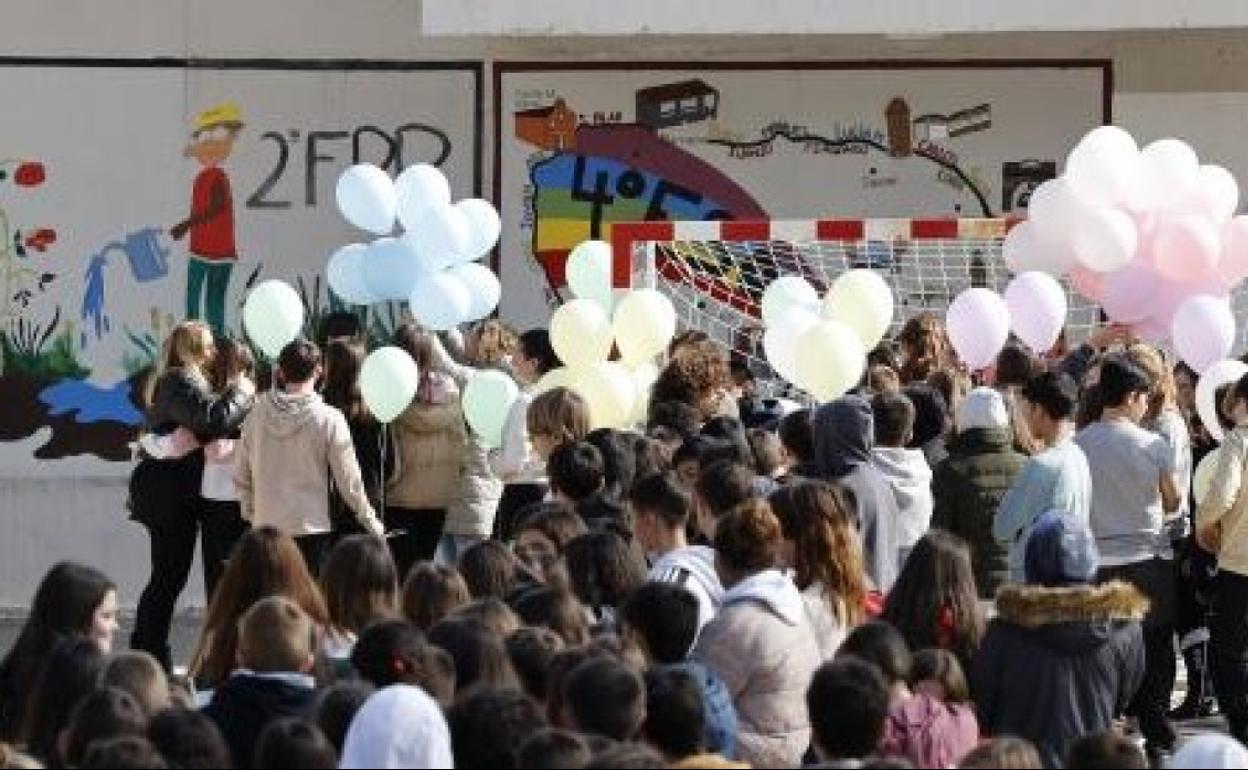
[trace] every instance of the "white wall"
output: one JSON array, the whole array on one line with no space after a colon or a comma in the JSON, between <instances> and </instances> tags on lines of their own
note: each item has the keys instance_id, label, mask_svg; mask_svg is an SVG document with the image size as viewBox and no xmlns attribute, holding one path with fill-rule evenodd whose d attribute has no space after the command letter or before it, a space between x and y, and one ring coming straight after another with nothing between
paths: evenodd
<instances>
[{"instance_id":1,"label":"white wall","mask_svg":"<svg viewBox=\"0 0 1248 770\"><path fill-rule=\"evenodd\" d=\"M669 0L633 0L627 4L597 0L426 0L424 16L425 33L439 35L546 35L683 34L889 34L903 35L984 32L1116 30L1230 27L1248 24L1248 6L1238 0L1202 0L1193 4L1171 0L1047 0L1038 3L1025 0L893 0L868 4L854 0L685 0L677 7Z\"/></svg>"},{"instance_id":2,"label":"white wall","mask_svg":"<svg viewBox=\"0 0 1248 770\"><path fill-rule=\"evenodd\" d=\"M1241 140L1248 114L1248 42L1242 30L972 35L953 34L930 40L888 40L880 36L678 35L640 39L621 36L647 5L611 6L616 19L605 37L437 37L421 37L422 14L417 0L128 0L124 3L102 3L97 0L5 0L0 46L5 56L298 58L536 60L767 60L815 59L1110 58L1115 62L1116 110L1128 126L1147 138L1169 132L1192 138L1201 152L1224 162L1248 180L1248 150ZM72 557L95 563L120 579L124 603L133 604L142 586L148 557L142 531L124 521L125 478L88 478L69 466L62 481L0 477L0 607L27 603L40 574L56 559ZM1236 20L1230 13L1248 13L1244 0L1182 4L1183 23L1161 14L1181 4L1146 0L1097 3L1086 0L1078 5L1092 26L1108 22L1102 6L1130 7L1136 25L1217 26ZM932 1L913 5L931 23L939 16L974 30L970 2ZM1039 4L1009 3L1018 12L1004 29L1039 28L1025 13L1030 6L1049 15L1058 7L1074 7L1077 3L1051 0ZM452 3L465 5L464 12L479 12L484 4L473 0L428 1L424 20L433 26ZM492 78L487 76L485 180L492 179ZM553 0L511 0L531 15L548 13L546 5L571 5ZM868 27L871 3L834 17ZM796 16L803 32L828 23L825 16ZM772 17L793 19L773 10L811 0L785 0L768 5ZM517 18L517 11L493 0L502 20ZM895 33L908 28L890 23L884 28ZM719 9L732 0L715 0Z\"/></svg>"}]
</instances>

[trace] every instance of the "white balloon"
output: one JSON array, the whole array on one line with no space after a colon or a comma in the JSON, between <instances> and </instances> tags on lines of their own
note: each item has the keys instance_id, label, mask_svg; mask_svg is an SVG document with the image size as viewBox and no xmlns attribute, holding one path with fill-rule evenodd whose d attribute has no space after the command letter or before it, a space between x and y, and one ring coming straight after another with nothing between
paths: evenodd
<instances>
[{"instance_id":1,"label":"white balloon","mask_svg":"<svg viewBox=\"0 0 1248 770\"><path fill-rule=\"evenodd\" d=\"M881 342L891 326L895 309L893 292L886 282L875 270L857 269L842 274L833 284L826 297L823 312L824 317L843 322L858 332L866 349L873 349Z\"/></svg>"},{"instance_id":2,"label":"white balloon","mask_svg":"<svg viewBox=\"0 0 1248 770\"><path fill-rule=\"evenodd\" d=\"M431 272L416 253L411 244L404 239L385 237L373 242L363 256L364 284L369 293L380 301L403 301L408 298L418 282Z\"/></svg>"},{"instance_id":3,"label":"white balloon","mask_svg":"<svg viewBox=\"0 0 1248 770\"><path fill-rule=\"evenodd\" d=\"M798 347L801 352L796 365L800 386L820 401L825 402L839 398L859 384L866 369L866 350L856 332L848 326L832 320L822 320L802 334L798 341Z\"/></svg>"},{"instance_id":4,"label":"white balloon","mask_svg":"<svg viewBox=\"0 0 1248 770\"><path fill-rule=\"evenodd\" d=\"M780 315L764 334L764 352L771 368L789 383L800 386L797 378L798 341L801 336L820 322L820 316L807 307L799 306L791 308Z\"/></svg>"},{"instance_id":5,"label":"white balloon","mask_svg":"<svg viewBox=\"0 0 1248 770\"><path fill-rule=\"evenodd\" d=\"M355 226L378 235L387 235L394 230L397 202L394 183L386 173L378 167L367 164L359 164L349 168L340 176L336 186L336 198L339 208L345 219Z\"/></svg>"},{"instance_id":6,"label":"white balloon","mask_svg":"<svg viewBox=\"0 0 1248 770\"><path fill-rule=\"evenodd\" d=\"M405 236L415 247L417 254L424 263L440 269L459 263L470 253L473 239L470 221L463 212L448 205L423 210L411 224L407 224L408 231Z\"/></svg>"},{"instance_id":7,"label":"white balloon","mask_svg":"<svg viewBox=\"0 0 1248 770\"><path fill-rule=\"evenodd\" d=\"M326 277L332 292L348 304L365 306L374 304L382 300L369 290L366 279L365 264L368 247L363 244L351 244L340 249L331 257L326 270Z\"/></svg>"},{"instance_id":8,"label":"white balloon","mask_svg":"<svg viewBox=\"0 0 1248 770\"><path fill-rule=\"evenodd\" d=\"M298 338L302 331L305 319L305 310L301 299L294 289L282 281L270 280L257 285L248 295L244 305L243 317L244 327L248 337L270 360L276 360L285 346Z\"/></svg>"},{"instance_id":9,"label":"white balloon","mask_svg":"<svg viewBox=\"0 0 1248 770\"><path fill-rule=\"evenodd\" d=\"M418 391L420 376L417 365L409 353L399 348L390 346L377 349L366 358L360 371L359 384L362 396L373 416L384 425L393 422L410 406Z\"/></svg>"},{"instance_id":10,"label":"white balloon","mask_svg":"<svg viewBox=\"0 0 1248 770\"><path fill-rule=\"evenodd\" d=\"M1066 295L1058 282L1051 276L1037 272L1029 272L1016 277L1007 287L1004 296L1011 320L1011 327L1021 340L1038 353L1046 353L1055 345L1067 320L1068 304Z\"/></svg>"},{"instance_id":11,"label":"white balloon","mask_svg":"<svg viewBox=\"0 0 1248 770\"><path fill-rule=\"evenodd\" d=\"M607 360L610 355L614 339L611 320L599 304L589 299L577 299L560 306L552 316L549 329L552 346L562 362L573 370L584 368Z\"/></svg>"},{"instance_id":12,"label":"white balloon","mask_svg":"<svg viewBox=\"0 0 1248 770\"><path fill-rule=\"evenodd\" d=\"M500 238L502 225L498 211L490 202L479 199L467 199L454 205L465 217L469 225L472 236L466 259L477 260L484 256L496 246Z\"/></svg>"},{"instance_id":13,"label":"white balloon","mask_svg":"<svg viewBox=\"0 0 1248 770\"><path fill-rule=\"evenodd\" d=\"M1196 394L1197 412L1209 435L1220 443L1225 439L1225 432L1218 417L1219 409L1215 403L1216 391L1224 385L1236 383L1248 373L1248 366L1237 360L1224 360L1213 365L1201 375L1197 385Z\"/></svg>"},{"instance_id":14,"label":"white balloon","mask_svg":"<svg viewBox=\"0 0 1248 770\"><path fill-rule=\"evenodd\" d=\"M641 365L666 351L677 332L677 314L671 300L659 291L652 289L639 289L629 293L620 301L613 319L613 327L616 344L625 363L631 366Z\"/></svg>"},{"instance_id":15,"label":"white balloon","mask_svg":"<svg viewBox=\"0 0 1248 770\"><path fill-rule=\"evenodd\" d=\"M611 245L603 241L591 240L577 245L570 254L566 263L565 273L568 287L575 298L595 301L608 313L612 312L613 305L612 280L613 253Z\"/></svg>"},{"instance_id":16,"label":"white balloon","mask_svg":"<svg viewBox=\"0 0 1248 770\"><path fill-rule=\"evenodd\" d=\"M1163 139L1149 145L1141 152L1141 170L1136 204L1143 210L1164 209L1170 202L1185 198L1200 179L1200 163L1197 154L1187 143L1176 139Z\"/></svg>"},{"instance_id":17,"label":"white balloon","mask_svg":"<svg viewBox=\"0 0 1248 770\"><path fill-rule=\"evenodd\" d=\"M434 331L446 331L466 322L473 306L472 296L468 287L452 273L447 271L440 273L424 276L415 287L409 299L409 308L414 318L425 327Z\"/></svg>"},{"instance_id":18,"label":"white balloon","mask_svg":"<svg viewBox=\"0 0 1248 770\"><path fill-rule=\"evenodd\" d=\"M1140 153L1134 138L1126 131L1115 126L1102 126L1090 132L1068 157L1064 175L1074 195L1089 206L1100 207L1127 205L1133 198L1140 167Z\"/></svg>"},{"instance_id":19,"label":"white balloon","mask_svg":"<svg viewBox=\"0 0 1248 770\"><path fill-rule=\"evenodd\" d=\"M762 301L762 315L765 326L770 326L787 311L796 308L803 308L815 313L821 312L819 293L805 278L797 276L784 276L773 281L765 290Z\"/></svg>"},{"instance_id":20,"label":"white balloon","mask_svg":"<svg viewBox=\"0 0 1248 770\"><path fill-rule=\"evenodd\" d=\"M497 308L501 299L502 287L499 278L493 271L481 264L471 262L457 265L450 269L450 273L461 281L469 291L472 302L471 307L464 322L481 320L491 315Z\"/></svg>"},{"instance_id":21,"label":"white balloon","mask_svg":"<svg viewBox=\"0 0 1248 770\"><path fill-rule=\"evenodd\" d=\"M1187 197L1179 201L1175 208L1176 213L1196 215L1206 218L1219 225L1229 222L1238 210L1240 199L1240 188L1234 175L1225 168L1215 165L1205 165L1200 168L1199 179Z\"/></svg>"},{"instance_id":22,"label":"white balloon","mask_svg":"<svg viewBox=\"0 0 1248 770\"><path fill-rule=\"evenodd\" d=\"M1076 263L1073 249L1069 243L1045 239L1036 224L1030 221L1025 221L1018 224L1011 229L1003 245L1003 258L1012 273L1040 272L1056 277L1062 276L1070 270Z\"/></svg>"},{"instance_id":23,"label":"white balloon","mask_svg":"<svg viewBox=\"0 0 1248 770\"><path fill-rule=\"evenodd\" d=\"M1068 238L1078 225L1079 220L1086 207L1074 194L1066 180L1060 178L1044 182L1031 195L1028 206L1028 220L1034 223L1042 237L1051 241L1061 241Z\"/></svg>"},{"instance_id":24,"label":"white balloon","mask_svg":"<svg viewBox=\"0 0 1248 770\"><path fill-rule=\"evenodd\" d=\"M1079 261L1090 270L1102 273L1112 273L1127 266L1135 258L1139 245L1139 234L1134 220L1125 212L1115 209L1102 209L1084 212L1080 217L1074 236L1074 251Z\"/></svg>"},{"instance_id":25,"label":"white balloon","mask_svg":"<svg viewBox=\"0 0 1248 770\"><path fill-rule=\"evenodd\" d=\"M1181 358L1198 373L1202 373L1228 356L1234 346L1235 334L1235 319L1228 299L1206 295L1196 295L1183 301L1173 318L1171 331L1176 350Z\"/></svg>"},{"instance_id":26,"label":"white balloon","mask_svg":"<svg viewBox=\"0 0 1248 770\"><path fill-rule=\"evenodd\" d=\"M631 427L632 419L639 394L631 372L619 362L600 361L574 372L571 388L580 394L586 401L590 409L591 425L594 429L610 428L623 429Z\"/></svg>"},{"instance_id":27,"label":"white balloon","mask_svg":"<svg viewBox=\"0 0 1248 770\"><path fill-rule=\"evenodd\" d=\"M397 214L404 227L409 230L417 229L417 224L424 213L429 210L450 207L452 200L452 195L449 181L441 170L428 164L418 164L409 167L402 172L394 182Z\"/></svg>"},{"instance_id":28,"label":"white balloon","mask_svg":"<svg viewBox=\"0 0 1248 770\"><path fill-rule=\"evenodd\" d=\"M951 304L946 313L946 325L949 339L960 359L972 370L982 370L992 365L1008 340L1010 329L1010 315L1004 299L991 290L983 288L970 288L960 293Z\"/></svg>"}]
</instances>

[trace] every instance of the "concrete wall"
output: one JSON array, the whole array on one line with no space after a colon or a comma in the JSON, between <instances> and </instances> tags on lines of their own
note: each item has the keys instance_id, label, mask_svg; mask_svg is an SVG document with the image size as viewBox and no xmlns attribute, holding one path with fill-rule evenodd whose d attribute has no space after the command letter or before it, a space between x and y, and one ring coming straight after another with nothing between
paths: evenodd
<instances>
[{"instance_id":1,"label":"concrete wall","mask_svg":"<svg viewBox=\"0 0 1248 770\"><path fill-rule=\"evenodd\" d=\"M1048 0L1040 4L1023 0L896 0L884 3L863 3L850 0L685 0L675 12L669 0L638 0L622 5L603 0L455 0L426 0L424 24L428 34L474 35L607 34L747 34L770 33L803 34L875 34L920 35L956 32L989 32L1156 29L1239 26L1248 22L1248 7L1234 0L1181 3L1171 0Z\"/></svg>"},{"instance_id":2,"label":"concrete wall","mask_svg":"<svg viewBox=\"0 0 1248 770\"><path fill-rule=\"evenodd\" d=\"M101 3L96 0L6 0L0 31L0 49L6 56L145 57L149 56L534 60L695 60L1055 58L1113 58L1116 78L1115 112L1144 139L1171 132L1189 138L1212 159L1226 163L1248 179L1248 151L1240 140L1248 117L1248 40L1242 30L1138 32L1015 33L986 36L948 35L937 39L899 40L870 35L838 36L713 35L646 37L421 37L422 11L414 0L129 0L125 3ZM57 559L73 558L99 565L120 580L125 605L136 601L148 562L145 537L124 519L125 479L83 477L68 466L64 480L0 479L0 607L25 605L44 570ZM1167 3L1131 0L1132 10L1147 10L1152 23L1175 19L1159 15ZM485 179L492 178L492 116L487 113ZM1244 8L1240 0L1207 4L1225 13ZM186 599L193 604L203 601L196 577ZM1227 23L1233 17L1200 17L1200 24ZM1206 3L1186 5L1185 13L1205 13ZM492 105L492 79L487 77L487 105ZM514 0L528 10L546 4ZM481 3L467 3L466 11L480 12ZM617 32L630 27L617 25L598 31ZM429 12L447 10L439 2Z\"/></svg>"}]
</instances>

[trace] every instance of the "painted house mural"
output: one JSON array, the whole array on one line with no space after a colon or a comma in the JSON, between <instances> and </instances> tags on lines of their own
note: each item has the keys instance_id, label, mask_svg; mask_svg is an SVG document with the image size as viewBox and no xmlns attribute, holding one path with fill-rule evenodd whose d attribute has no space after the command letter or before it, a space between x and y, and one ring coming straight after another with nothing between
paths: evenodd
<instances>
[{"instance_id":1,"label":"painted house mural","mask_svg":"<svg viewBox=\"0 0 1248 770\"><path fill-rule=\"evenodd\" d=\"M640 65L498 65L498 195L505 223L502 245L503 315L523 325L542 323L564 284L564 263L571 248L587 238L609 239L613 223L639 220L945 216L990 217L1020 211L1034 186L1057 173L1057 162L1086 131L1106 120L1107 65L1091 62L1085 66L1041 67L996 65L982 67L838 68L835 64L783 67L772 64L690 65L686 68L645 69Z\"/></svg>"},{"instance_id":2,"label":"painted house mural","mask_svg":"<svg viewBox=\"0 0 1248 770\"><path fill-rule=\"evenodd\" d=\"M249 68L184 67L165 63L143 66L0 67L0 94L29 108L5 114L0 166L0 459L0 475L57 476L59 460L73 461L74 472L126 473L142 418L140 392L168 331L184 318L203 318L219 333L241 337L241 308L247 289L262 280L281 278L299 289L308 311L309 332L335 304L321 275L329 256L340 244L362 237L343 224L334 207L333 187L339 172L353 162L366 160L392 170L417 162L437 163L446 170L460 198L479 188L479 65L360 63L344 70L317 63L288 62Z\"/></svg>"}]
</instances>

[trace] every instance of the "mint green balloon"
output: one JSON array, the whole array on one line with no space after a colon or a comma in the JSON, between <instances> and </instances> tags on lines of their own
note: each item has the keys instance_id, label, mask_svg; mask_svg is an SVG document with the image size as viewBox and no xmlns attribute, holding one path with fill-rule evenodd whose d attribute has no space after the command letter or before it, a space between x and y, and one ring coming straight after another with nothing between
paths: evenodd
<instances>
[{"instance_id":1,"label":"mint green balloon","mask_svg":"<svg viewBox=\"0 0 1248 770\"><path fill-rule=\"evenodd\" d=\"M363 364L360 375L361 392L365 402L376 419L383 423L393 422L410 406L418 391L420 375L416 363L408 353L396 347L383 347L370 354Z\"/></svg>"},{"instance_id":2,"label":"mint green balloon","mask_svg":"<svg viewBox=\"0 0 1248 770\"><path fill-rule=\"evenodd\" d=\"M519 397L519 388L511 378L502 372L484 371L475 375L468 384L462 397L462 409L469 425L485 447L493 449L502 447L505 426L509 413Z\"/></svg>"},{"instance_id":3,"label":"mint green balloon","mask_svg":"<svg viewBox=\"0 0 1248 770\"><path fill-rule=\"evenodd\" d=\"M243 317L244 327L248 337L269 359L276 360L285 346L299 337L303 329L305 317L304 307L298 294L284 282L272 280L260 284L249 293L244 306Z\"/></svg>"}]
</instances>

